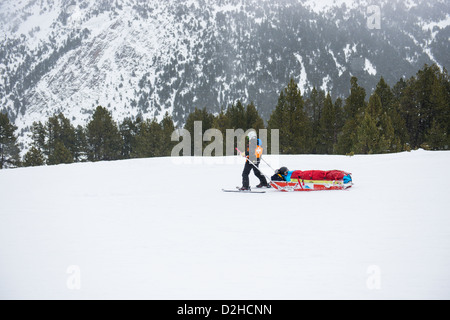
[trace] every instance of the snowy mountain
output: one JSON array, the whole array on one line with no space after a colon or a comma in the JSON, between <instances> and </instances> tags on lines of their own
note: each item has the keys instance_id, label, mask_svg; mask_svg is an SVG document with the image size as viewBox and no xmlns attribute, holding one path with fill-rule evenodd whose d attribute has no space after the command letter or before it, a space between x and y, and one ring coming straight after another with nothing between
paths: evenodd
<instances>
[{"instance_id":1,"label":"snowy mountain","mask_svg":"<svg viewBox=\"0 0 450 320\"><path fill-rule=\"evenodd\" d=\"M348 299L450 299L450 217L448 208L449 152L428 152L420 150L409 153L347 157L343 156L269 156L265 158L272 166L285 165L292 169L339 169L351 171L356 185L347 191L330 191L282 193L271 189L265 194L231 194L220 191L224 187L233 188L241 182L242 159L187 159L185 163L175 162L174 158L145 159L0 170L0 192L2 200L0 214L0 299L235 299L239 300ZM269 175L272 171L263 163L262 171ZM258 180L250 176L252 187Z\"/></svg>"},{"instance_id":2,"label":"snowy mountain","mask_svg":"<svg viewBox=\"0 0 450 320\"><path fill-rule=\"evenodd\" d=\"M294 78L305 93L314 86L331 92L334 97L347 95L351 76L357 76L360 82L370 93L382 75L391 86L402 77L410 77L426 64L437 63L441 68L450 66L450 2L443 0L428 1L410 0L406 1L294 0L185 0L153 1L127 0L106 1L68 0L3 0L0 4L0 36L3 41L0 50L0 111L6 111L23 132L36 120L44 120L61 111L76 124L84 124L98 104L108 107L117 120L138 115L161 118L167 110L180 125L196 106L216 112L240 99L245 103L253 100L266 120L276 104L280 90L286 86L290 78ZM369 28L369 24L379 19L380 28ZM374 4L379 8L379 18L371 8Z\"/></svg>"}]
</instances>

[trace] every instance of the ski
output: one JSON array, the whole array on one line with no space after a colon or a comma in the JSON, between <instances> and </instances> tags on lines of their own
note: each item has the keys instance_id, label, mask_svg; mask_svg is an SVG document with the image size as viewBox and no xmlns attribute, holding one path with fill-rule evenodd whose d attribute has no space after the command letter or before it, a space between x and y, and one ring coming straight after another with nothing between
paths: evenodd
<instances>
[{"instance_id":1,"label":"ski","mask_svg":"<svg viewBox=\"0 0 450 320\"><path fill-rule=\"evenodd\" d=\"M232 193L230 192L237 193L266 193L266 191L258 190L249 190L241 191L243 190L238 190L238 188L234 190L232 190L222 189L223 192Z\"/></svg>"}]
</instances>

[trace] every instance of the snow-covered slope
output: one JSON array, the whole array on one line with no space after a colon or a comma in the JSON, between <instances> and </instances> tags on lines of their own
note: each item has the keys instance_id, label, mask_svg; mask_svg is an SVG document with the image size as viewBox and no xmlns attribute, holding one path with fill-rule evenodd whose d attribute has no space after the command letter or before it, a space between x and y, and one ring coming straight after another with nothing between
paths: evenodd
<instances>
[{"instance_id":1,"label":"snow-covered slope","mask_svg":"<svg viewBox=\"0 0 450 320\"><path fill-rule=\"evenodd\" d=\"M329 191L306 193L281 193L272 190L265 194L225 194L220 188L238 186L243 165L240 159L220 159L223 163L179 163L170 158L67 165L0 171L0 298L92 299L97 298L193 299L291 299L314 298L395 299L450 299L450 216L448 208L448 190L450 153L417 151L410 153L350 157L338 156L281 156L278 161L292 169L340 169L352 172L356 185L348 191ZM67 284L74 276L80 280L81 290L70 290ZM275 165L277 158L267 157L267 161ZM251 181L254 186L257 180L252 175Z\"/></svg>"}]
</instances>

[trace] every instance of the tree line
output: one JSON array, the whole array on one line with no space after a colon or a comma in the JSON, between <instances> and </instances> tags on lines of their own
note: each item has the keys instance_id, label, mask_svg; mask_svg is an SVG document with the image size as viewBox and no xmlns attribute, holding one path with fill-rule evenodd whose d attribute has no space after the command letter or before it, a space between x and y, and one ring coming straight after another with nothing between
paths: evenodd
<instances>
[{"instance_id":1,"label":"tree line","mask_svg":"<svg viewBox=\"0 0 450 320\"><path fill-rule=\"evenodd\" d=\"M426 66L415 75L407 80L401 79L391 89L382 76L373 93L368 97L364 88L358 85L357 77L351 77L351 90L346 99L338 98L334 101L329 93L313 88L307 97L303 96L298 86L292 78L289 84L280 93L277 104L270 117L266 127L253 102L244 107L240 101L216 115L197 109L188 116L185 128L193 134L194 121L203 121L203 133L210 128L219 129L225 135L225 129L268 129L270 143L270 129L279 129L280 154L374 154L400 152L420 148L431 150L448 150L450 143L450 79L446 70L441 71L437 65Z\"/></svg>"},{"instance_id":2,"label":"tree line","mask_svg":"<svg viewBox=\"0 0 450 320\"><path fill-rule=\"evenodd\" d=\"M279 129L280 154L373 154L397 152L420 148L431 150L448 150L450 125L450 81L446 70L441 71L436 65L426 66L408 80L401 79L392 88L381 78L374 91L368 98L365 89L358 85L358 79L352 76L350 94L344 99L338 98L334 101L329 93L313 88L308 97L304 97L293 78L281 92L276 105L266 125L253 102L245 106L239 101L217 114L211 114L206 109L195 109L187 118L184 128L194 134L194 121L202 121L202 130L218 129L225 135L227 129L270 129ZM128 118L117 124L107 109L99 106L86 126L74 127L62 113L49 118L45 123L35 122L31 129L32 145L22 159L15 134L16 128L9 120L7 115L0 113L0 169L7 167L53 165L66 163L169 156L176 143L170 140L176 127L172 118L168 113L159 123L156 119Z\"/></svg>"},{"instance_id":3,"label":"tree line","mask_svg":"<svg viewBox=\"0 0 450 320\"><path fill-rule=\"evenodd\" d=\"M170 138L175 128L173 121L167 113L160 123L156 119L144 120L139 117L135 120L127 118L118 124L114 121L110 112L102 106L98 106L91 119L85 127L79 126L75 127L62 113L49 118L45 123L39 122L33 123L31 130L32 143L28 151L21 160L20 152L14 132L17 128L10 123L6 114L0 114L0 140L3 147L0 168L22 166L26 167L47 165L68 164L79 162L90 162L152 157L169 156L174 145Z\"/></svg>"}]
</instances>

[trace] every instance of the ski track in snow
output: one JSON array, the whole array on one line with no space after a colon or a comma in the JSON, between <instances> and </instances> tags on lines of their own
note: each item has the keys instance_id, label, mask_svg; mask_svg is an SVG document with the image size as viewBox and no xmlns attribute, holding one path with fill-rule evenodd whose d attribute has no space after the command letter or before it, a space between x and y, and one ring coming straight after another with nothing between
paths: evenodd
<instances>
[{"instance_id":1,"label":"ski track in snow","mask_svg":"<svg viewBox=\"0 0 450 320\"><path fill-rule=\"evenodd\" d=\"M221 188L233 188L240 184L243 162L237 158L202 159L196 158L182 159L164 158L26 168L0 171L1 208L0 213L0 299L322 299L450 299L450 217L448 209L449 152L428 152L420 150L410 153L348 157L342 156L267 156L266 160L274 166L285 165L292 169L339 169L352 172L356 185L348 191L331 191L286 193L270 190L265 194L222 193ZM381 290L368 290L369 266L378 266L381 272ZM81 290L69 290L66 284L71 275L66 272L70 266L79 266ZM253 186L258 183L252 173L250 179ZM262 164L263 171L269 175L272 171Z\"/></svg>"}]
</instances>

